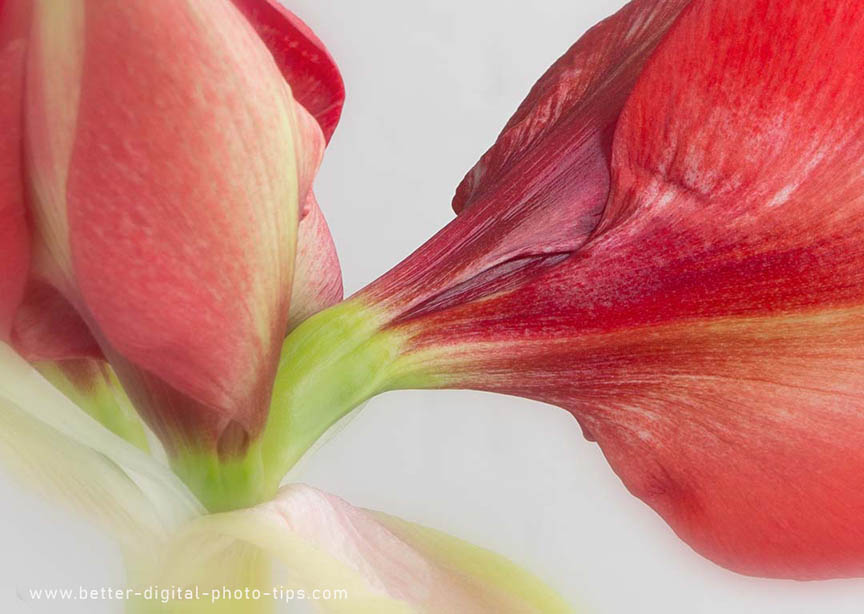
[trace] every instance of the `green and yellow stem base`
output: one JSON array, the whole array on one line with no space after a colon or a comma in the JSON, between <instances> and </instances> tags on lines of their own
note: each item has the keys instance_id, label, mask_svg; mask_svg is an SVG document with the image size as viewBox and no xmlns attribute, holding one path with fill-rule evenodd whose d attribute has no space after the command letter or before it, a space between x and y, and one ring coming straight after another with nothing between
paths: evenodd
<instances>
[{"instance_id":1,"label":"green and yellow stem base","mask_svg":"<svg viewBox=\"0 0 864 614\"><path fill-rule=\"evenodd\" d=\"M313 316L294 330L284 342L266 427L258 439L250 445L244 456L234 459L220 459L214 450L181 450L172 461L175 470L211 513L251 506L269 499L275 494L283 477L303 455L334 423L371 397L391 388L398 378L397 361L405 341L405 334L381 330L387 319L384 314L355 300L349 300Z\"/></svg>"},{"instance_id":2,"label":"green and yellow stem base","mask_svg":"<svg viewBox=\"0 0 864 614\"><path fill-rule=\"evenodd\" d=\"M388 320L386 315L355 300L348 300L314 316L292 332L284 343L268 421L262 440L264 461L281 478L334 423L373 396L392 388L396 373L395 365L405 341L404 337L396 333L380 330Z\"/></svg>"}]
</instances>

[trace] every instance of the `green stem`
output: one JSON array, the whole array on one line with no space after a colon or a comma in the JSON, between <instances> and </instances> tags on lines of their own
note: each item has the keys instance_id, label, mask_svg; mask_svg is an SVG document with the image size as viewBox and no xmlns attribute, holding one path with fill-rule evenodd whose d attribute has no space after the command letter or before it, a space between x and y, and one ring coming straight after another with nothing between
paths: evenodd
<instances>
[{"instance_id":1,"label":"green stem","mask_svg":"<svg viewBox=\"0 0 864 614\"><path fill-rule=\"evenodd\" d=\"M388 319L381 311L356 299L350 299L311 317L294 330L284 342L265 429L243 457L231 460L219 459L213 451L182 450L173 460L173 469L190 487L209 511L215 512L247 507L272 498L285 475L314 443L336 422L370 397L395 387L425 387L424 382L406 374L406 361L400 358L408 334L383 328Z\"/></svg>"},{"instance_id":2,"label":"green stem","mask_svg":"<svg viewBox=\"0 0 864 614\"><path fill-rule=\"evenodd\" d=\"M355 300L348 300L314 316L292 332L284 343L267 425L262 438L262 456L272 480L279 480L334 423L371 397L389 389L395 375L394 365L405 339L398 334L379 331L385 319L380 313Z\"/></svg>"},{"instance_id":3,"label":"green stem","mask_svg":"<svg viewBox=\"0 0 864 614\"><path fill-rule=\"evenodd\" d=\"M216 451L209 449L181 448L171 460L171 468L185 483L209 512L215 513L250 507L271 499L276 494L279 484L266 479L261 453L261 444L260 440L251 444L244 455L234 458L220 458Z\"/></svg>"}]
</instances>

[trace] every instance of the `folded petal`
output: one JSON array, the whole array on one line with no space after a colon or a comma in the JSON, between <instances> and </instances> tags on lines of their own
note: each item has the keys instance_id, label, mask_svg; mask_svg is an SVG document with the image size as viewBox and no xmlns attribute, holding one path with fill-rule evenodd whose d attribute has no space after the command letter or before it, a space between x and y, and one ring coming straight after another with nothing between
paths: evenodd
<instances>
[{"instance_id":1,"label":"folded petal","mask_svg":"<svg viewBox=\"0 0 864 614\"><path fill-rule=\"evenodd\" d=\"M607 165L600 164L610 156L612 134L621 110L641 71L643 64L681 10L691 0L639 0L629 3L616 14L593 27L547 70L534 86L502 131L497 140L459 185L453 201L453 209L458 213L498 191L509 192L509 197L498 200L498 205L512 208L526 205L513 196L518 189L533 195L558 177L567 176L569 180L563 189L572 190L575 199L560 194L562 201L578 200L585 185L594 182L608 184ZM572 232L573 221L587 216L585 223L590 226L591 214L576 209L566 220ZM591 159L596 160L598 168L592 170ZM582 177L573 181L577 168ZM592 227L582 230L583 234L591 231ZM601 176L592 177L593 170ZM542 196L550 198L545 189Z\"/></svg>"},{"instance_id":2,"label":"folded petal","mask_svg":"<svg viewBox=\"0 0 864 614\"><path fill-rule=\"evenodd\" d=\"M288 326L290 330L312 315L342 300L343 292L341 270L335 246L326 221L314 196L311 191L308 200L310 210L300 223L298 231L298 241L295 265L295 272Z\"/></svg>"},{"instance_id":3,"label":"folded petal","mask_svg":"<svg viewBox=\"0 0 864 614\"><path fill-rule=\"evenodd\" d=\"M304 590L311 595L314 590L343 591L344 595L337 599L316 601L325 611L393 613L488 612L551 613L572 611L567 604L537 579L499 556L438 532L378 513L356 508L341 499L304 485L291 485L283 489L273 501L248 509L205 517L192 523L175 545L173 559L162 568L172 583L178 577L204 567L201 545L207 544L210 553L235 547L237 542L252 544L280 561L288 573L285 584L286 589Z\"/></svg>"},{"instance_id":4,"label":"folded petal","mask_svg":"<svg viewBox=\"0 0 864 614\"><path fill-rule=\"evenodd\" d=\"M311 112L320 125L327 141L331 138L340 117L345 96L345 87L335 62L324 45L306 24L276 0L232 0L251 23L268 47L292 90L295 99Z\"/></svg>"},{"instance_id":5,"label":"folded petal","mask_svg":"<svg viewBox=\"0 0 864 614\"><path fill-rule=\"evenodd\" d=\"M28 273L30 241L25 212L22 155L22 146L24 70L30 11L29 3L16 0L6 0L0 3L0 132L3 136L0 140L0 340L8 340L15 313L22 299Z\"/></svg>"}]
</instances>

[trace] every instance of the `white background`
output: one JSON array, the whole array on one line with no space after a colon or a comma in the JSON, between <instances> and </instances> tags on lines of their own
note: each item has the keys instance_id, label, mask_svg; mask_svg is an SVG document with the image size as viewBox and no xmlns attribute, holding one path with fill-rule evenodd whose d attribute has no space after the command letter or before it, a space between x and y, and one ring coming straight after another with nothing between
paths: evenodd
<instances>
[{"instance_id":1,"label":"white background","mask_svg":"<svg viewBox=\"0 0 864 614\"><path fill-rule=\"evenodd\" d=\"M690 551L649 508L627 493L594 444L584 441L576 422L559 409L533 402L471 392L406 392L380 396L303 465L301 479L360 505L396 514L446 531L505 554L541 576L584 611L605 614L785 613L820 614L864 612L864 584L860 580L808 583L745 578L720 569ZM616 0L540 0L533 3L495 0L290 0L290 6L326 41L341 67L348 87L348 103L317 182L318 197L332 228L343 263L346 291L352 293L392 266L453 217L449 202L456 184L495 137L537 77L591 25L624 4ZM97 531L2 482L0 488L3 510L0 525L0 584L4 586L121 584L121 561L113 545ZM53 611L114 612L107 603L76 610L69 604Z\"/></svg>"}]
</instances>

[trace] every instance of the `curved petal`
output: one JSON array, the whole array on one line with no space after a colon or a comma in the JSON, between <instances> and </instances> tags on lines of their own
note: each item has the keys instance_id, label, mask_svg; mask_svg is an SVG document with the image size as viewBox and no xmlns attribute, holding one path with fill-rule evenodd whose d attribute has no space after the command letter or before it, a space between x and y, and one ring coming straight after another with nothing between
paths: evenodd
<instances>
[{"instance_id":1,"label":"curved petal","mask_svg":"<svg viewBox=\"0 0 864 614\"><path fill-rule=\"evenodd\" d=\"M313 194L309 194L310 211L300 223L298 231L298 243L295 264L295 271L288 325L289 331L312 315L342 300L343 292L341 269L334 243L325 219Z\"/></svg>"},{"instance_id":2,"label":"curved petal","mask_svg":"<svg viewBox=\"0 0 864 614\"><path fill-rule=\"evenodd\" d=\"M322 161L326 144L320 127L305 107L296 102L294 106L295 128L295 147L297 162L299 200L301 205L300 216L301 221L307 216L314 205L314 197L312 193L312 186Z\"/></svg>"},{"instance_id":3,"label":"curved petal","mask_svg":"<svg viewBox=\"0 0 864 614\"><path fill-rule=\"evenodd\" d=\"M666 297L663 312L655 314L675 333L702 339L687 344L687 356L667 357L663 371L677 393L659 405L646 390L632 404L667 414L640 443L625 435L645 420L632 417L606 429L608 455L619 474L701 553L746 573L813 577L864 573L864 527L860 522L864 497L856 485L864 464L864 364L857 349L864 334L864 277L860 265L864 235L864 145L864 59L856 42L864 33L864 8L858 3L757 1L745 4L723 1L696 3L652 61L624 113L616 140L614 199L602 224L610 234L597 245L598 256L609 246L629 254L631 270L646 262L621 237L636 230L642 241L676 251L663 268L664 282L649 293ZM654 465L638 467L632 455L648 448ZM687 66L682 78L670 79L668 71ZM674 419L678 425L674 439L666 429ZM658 338L641 342L657 351Z\"/></svg>"},{"instance_id":4,"label":"curved petal","mask_svg":"<svg viewBox=\"0 0 864 614\"><path fill-rule=\"evenodd\" d=\"M594 178L588 158L592 157L608 166L612 134L622 108L640 73L644 63L680 11L691 0L636 0L589 30L539 79L502 131L495 143L460 183L453 201L453 208L458 213L497 192L508 193L507 199L499 196L498 205L510 208L525 206L520 193L535 194L565 172L571 177L566 188L576 195L593 181L608 184L608 175L599 167ZM586 204L562 194L560 204L552 208L563 209L572 200L573 211L566 211L571 233L573 224L584 217L588 228L581 231L587 234L596 223L603 201L595 204L592 211L582 211ZM584 150L591 150L591 156L579 156ZM549 198L548 190L544 190L544 197Z\"/></svg>"},{"instance_id":5,"label":"curved petal","mask_svg":"<svg viewBox=\"0 0 864 614\"><path fill-rule=\"evenodd\" d=\"M3 136L0 140L0 340L8 340L15 313L23 297L29 265L30 238L26 220L23 185L22 148L24 69L30 8L29 2L7 0L0 3L0 132Z\"/></svg>"},{"instance_id":6,"label":"curved petal","mask_svg":"<svg viewBox=\"0 0 864 614\"><path fill-rule=\"evenodd\" d=\"M288 325L289 330L313 314L341 300L343 296L341 269L336 250L329 228L312 190L312 185L322 160L326 144L320 126L304 107L298 103L295 107L299 192L302 204L297 241Z\"/></svg>"},{"instance_id":7,"label":"curved petal","mask_svg":"<svg viewBox=\"0 0 864 614\"><path fill-rule=\"evenodd\" d=\"M290 85L295 99L310 111L320 125L327 141L329 141L340 118L345 96L345 87L335 62L324 45L306 24L288 10L277 0L232 0L253 26L271 51L285 78Z\"/></svg>"},{"instance_id":8,"label":"curved petal","mask_svg":"<svg viewBox=\"0 0 864 614\"><path fill-rule=\"evenodd\" d=\"M336 612L419 613L462 612L466 613L509 612L548 614L570 612L570 608L546 586L502 557L440 533L385 515L353 507L342 499L303 485L292 485L282 489L276 499L253 508L205 517L192 523L174 546L174 555L163 568L168 580L176 583L176 575L203 568L201 552L205 543L210 553L235 547L237 541L255 546L282 562L289 575L286 587L312 594L314 590L340 590L346 594L337 599L316 601L324 610Z\"/></svg>"}]
</instances>

